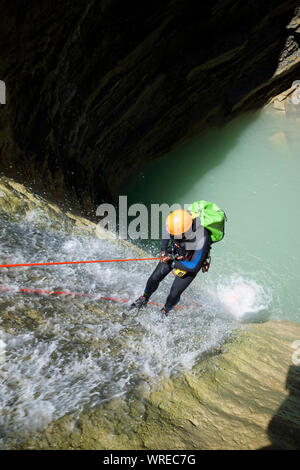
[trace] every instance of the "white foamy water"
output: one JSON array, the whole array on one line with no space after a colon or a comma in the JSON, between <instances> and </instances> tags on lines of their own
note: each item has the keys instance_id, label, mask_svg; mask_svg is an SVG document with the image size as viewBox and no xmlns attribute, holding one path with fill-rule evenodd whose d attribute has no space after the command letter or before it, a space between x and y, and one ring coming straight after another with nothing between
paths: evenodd
<instances>
[{"instance_id":1,"label":"white foamy water","mask_svg":"<svg viewBox=\"0 0 300 470\"><path fill-rule=\"evenodd\" d=\"M261 318L263 312L266 312L271 302L271 294L266 292L264 288L255 281L232 276L227 282L220 283L216 290L217 296L222 305L227 309L229 314L240 320L246 318L248 319Z\"/></svg>"}]
</instances>

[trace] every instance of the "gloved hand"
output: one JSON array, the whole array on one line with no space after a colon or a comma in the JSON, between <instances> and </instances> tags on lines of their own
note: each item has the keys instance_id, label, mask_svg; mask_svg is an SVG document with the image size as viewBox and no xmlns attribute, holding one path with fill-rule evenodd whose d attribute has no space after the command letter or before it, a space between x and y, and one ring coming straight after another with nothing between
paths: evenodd
<instances>
[{"instance_id":1,"label":"gloved hand","mask_svg":"<svg viewBox=\"0 0 300 470\"><path fill-rule=\"evenodd\" d=\"M169 254L165 257L164 257L162 261L165 263L172 263L177 260L183 259L183 256L179 256L178 254Z\"/></svg>"},{"instance_id":2,"label":"gloved hand","mask_svg":"<svg viewBox=\"0 0 300 470\"><path fill-rule=\"evenodd\" d=\"M172 263L175 259L175 255L171 254L169 254L163 258L162 262L164 263L168 263L168 264Z\"/></svg>"}]
</instances>

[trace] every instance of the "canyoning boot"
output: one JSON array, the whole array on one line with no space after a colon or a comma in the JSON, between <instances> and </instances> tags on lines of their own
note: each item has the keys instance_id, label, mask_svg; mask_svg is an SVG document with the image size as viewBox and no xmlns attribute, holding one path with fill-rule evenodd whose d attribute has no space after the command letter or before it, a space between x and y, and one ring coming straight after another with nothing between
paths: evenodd
<instances>
[{"instance_id":1,"label":"canyoning boot","mask_svg":"<svg viewBox=\"0 0 300 470\"><path fill-rule=\"evenodd\" d=\"M141 295L136 301L131 304L129 308L132 309L136 308L139 309L147 305L149 299L144 295Z\"/></svg>"},{"instance_id":2,"label":"canyoning boot","mask_svg":"<svg viewBox=\"0 0 300 470\"><path fill-rule=\"evenodd\" d=\"M168 313L169 313L165 308L164 306L160 311L161 315L161 321L164 321L167 317L168 319Z\"/></svg>"}]
</instances>

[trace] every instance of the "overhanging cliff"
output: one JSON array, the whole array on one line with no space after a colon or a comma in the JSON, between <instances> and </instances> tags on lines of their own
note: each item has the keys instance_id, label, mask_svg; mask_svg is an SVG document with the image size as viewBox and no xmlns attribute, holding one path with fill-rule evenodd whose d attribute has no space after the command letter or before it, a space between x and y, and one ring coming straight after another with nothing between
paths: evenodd
<instances>
[{"instance_id":1,"label":"overhanging cliff","mask_svg":"<svg viewBox=\"0 0 300 470\"><path fill-rule=\"evenodd\" d=\"M205 3L175 0L137 4L120 0L51 2L45 0L31 3L19 1L17 6L12 2L2 1L0 27L0 77L7 85L7 104L0 107L0 133L1 171L58 201L69 201L74 207L94 209L96 202L110 199L116 194L121 183L134 174L148 161L166 152L179 143L209 126L221 123L242 111L263 105L269 98L291 85L292 80L299 78L299 12L295 11L298 2L290 0L280 2L273 0L264 1L216 0Z\"/></svg>"}]
</instances>

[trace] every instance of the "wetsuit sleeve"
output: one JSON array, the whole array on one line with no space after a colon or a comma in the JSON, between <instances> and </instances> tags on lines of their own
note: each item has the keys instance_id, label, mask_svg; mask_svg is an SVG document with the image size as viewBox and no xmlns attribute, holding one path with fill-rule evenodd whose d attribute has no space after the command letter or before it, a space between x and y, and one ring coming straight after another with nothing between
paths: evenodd
<instances>
[{"instance_id":1,"label":"wetsuit sleeve","mask_svg":"<svg viewBox=\"0 0 300 470\"><path fill-rule=\"evenodd\" d=\"M200 270L202 265L206 258L210 247L211 242L211 238L209 233L207 229L204 229L204 241L202 238L201 244L201 248L194 250L192 257L189 261L174 261L174 268L178 269L192 273L196 273Z\"/></svg>"},{"instance_id":2,"label":"wetsuit sleeve","mask_svg":"<svg viewBox=\"0 0 300 470\"><path fill-rule=\"evenodd\" d=\"M170 235L166 228L165 224L164 223L162 230L161 248L162 253L163 252L166 252L168 248L170 239Z\"/></svg>"}]
</instances>

